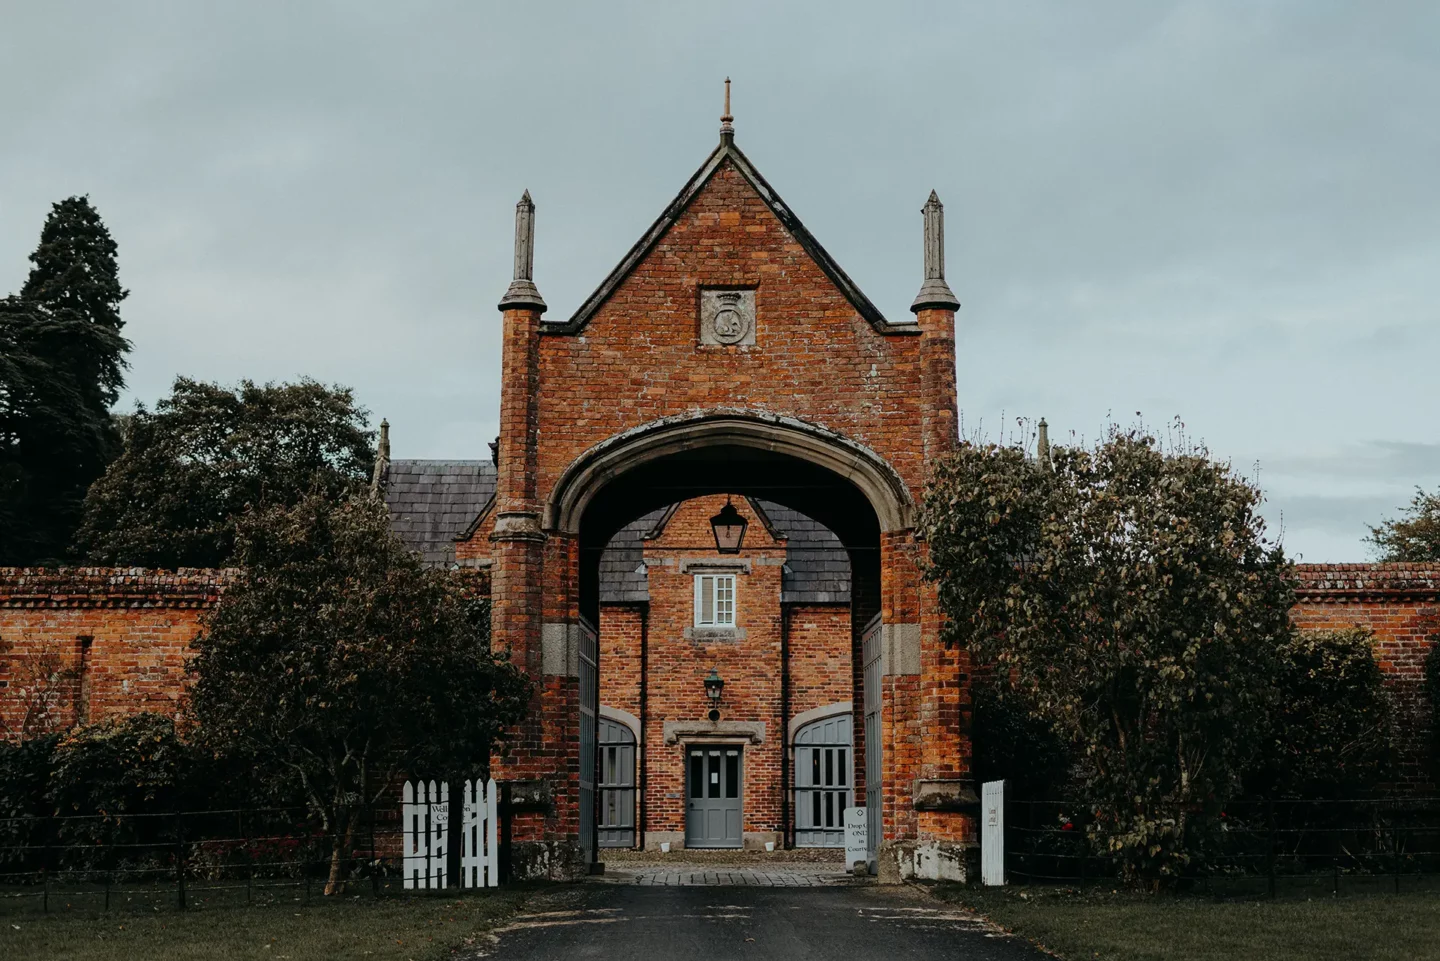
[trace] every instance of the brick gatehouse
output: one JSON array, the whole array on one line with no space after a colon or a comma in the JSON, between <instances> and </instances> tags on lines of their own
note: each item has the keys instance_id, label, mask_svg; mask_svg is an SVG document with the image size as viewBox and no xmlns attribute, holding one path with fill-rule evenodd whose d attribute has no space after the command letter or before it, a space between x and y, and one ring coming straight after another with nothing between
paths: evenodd
<instances>
[{"instance_id":1,"label":"brick gatehouse","mask_svg":"<svg viewBox=\"0 0 1440 961\"><path fill-rule=\"evenodd\" d=\"M958 303L943 279L943 209L933 194L924 209L925 279L909 317L887 320L824 250L735 144L728 116L718 145L649 230L571 318L551 321L532 278L534 207L527 193L517 207L515 279L502 300L503 372L494 497L454 549L458 562L491 566L493 640L539 681L530 719L496 766L508 778L542 782L554 805L516 827L534 864L555 875L582 872L600 843L717 846L837 842L843 806L864 803L875 864L883 875L961 876L974 836L974 789L969 779L964 656L941 645L935 593L920 577L924 551L914 529L928 464L957 442L954 323ZM710 518L727 504L749 526L738 554L719 551Z\"/></svg>"},{"instance_id":2,"label":"brick gatehouse","mask_svg":"<svg viewBox=\"0 0 1440 961\"><path fill-rule=\"evenodd\" d=\"M534 876L574 877L610 847L837 846L843 807L866 808L872 869L884 877L963 878L976 840L976 797L969 766L967 658L940 643L936 594L921 576L926 551L914 528L928 465L957 443L955 299L944 279L943 210L933 193L923 208L923 281L910 315L888 319L863 295L738 148L727 116L718 145L645 235L571 318L550 318L532 275L535 208L527 193L517 207L514 281L500 303L503 340L500 434L488 460L392 462L384 429L376 474L398 535L430 564L489 569L493 638L536 682L529 717L493 762L494 773L543 803L514 821L521 868ZM74 571L0 571L0 635L14 650L0 666L0 718L12 732L23 727L25 665L45 651L75 679L59 696L68 724L142 709L173 710L197 617L224 592L225 572ZM1420 660L1440 627L1440 567L1419 565L1302 565L1297 622L1306 627L1365 623L1379 638L1378 657L1399 692L1421 713ZM721 541L716 525L745 527L738 546Z\"/></svg>"}]
</instances>

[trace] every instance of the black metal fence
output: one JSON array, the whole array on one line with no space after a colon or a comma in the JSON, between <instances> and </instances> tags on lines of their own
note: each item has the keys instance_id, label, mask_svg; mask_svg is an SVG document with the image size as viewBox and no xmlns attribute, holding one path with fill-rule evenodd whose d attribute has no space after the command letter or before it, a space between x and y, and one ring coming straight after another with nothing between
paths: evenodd
<instances>
[{"instance_id":1,"label":"black metal fence","mask_svg":"<svg viewBox=\"0 0 1440 961\"><path fill-rule=\"evenodd\" d=\"M0 818L0 913L71 908L109 909L123 904L185 908L193 903L248 903L261 898L305 899L324 890L335 860L347 894L368 893L376 895L401 890L401 839L398 819L380 823L368 813L335 850L334 840L306 810L298 808L264 808L82 816Z\"/></svg>"},{"instance_id":2,"label":"black metal fence","mask_svg":"<svg viewBox=\"0 0 1440 961\"><path fill-rule=\"evenodd\" d=\"M1385 798L1381 799L1252 801L1228 805L1218 818L1190 827L1191 857L1180 876L1181 883L1216 893L1276 893L1278 887L1311 886L1339 892L1347 886L1384 884L1398 892L1407 884L1440 873L1440 798ZM1072 802L1012 800L1006 803L1005 842L1007 876L1011 883L1042 883L1075 885L1112 884L1120 877L1120 860L1110 849L1111 837L1097 824L1086 805Z\"/></svg>"}]
</instances>

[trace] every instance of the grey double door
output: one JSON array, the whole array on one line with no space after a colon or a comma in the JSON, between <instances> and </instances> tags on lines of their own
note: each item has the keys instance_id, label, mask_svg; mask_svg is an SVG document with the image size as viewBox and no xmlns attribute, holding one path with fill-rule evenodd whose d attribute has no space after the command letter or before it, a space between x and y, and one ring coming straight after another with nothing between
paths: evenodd
<instances>
[{"instance_id":1,"label":"grey double door","mask_svg":"<svg viewBox=\"0 0 1440 961\"><path fill-rule=\"evenodd\" d=\"M696 848L738 848L742 846L742 752L739 746L720 745L689 748L687 757L686 846Z\"/></svg>"}]
</instances>

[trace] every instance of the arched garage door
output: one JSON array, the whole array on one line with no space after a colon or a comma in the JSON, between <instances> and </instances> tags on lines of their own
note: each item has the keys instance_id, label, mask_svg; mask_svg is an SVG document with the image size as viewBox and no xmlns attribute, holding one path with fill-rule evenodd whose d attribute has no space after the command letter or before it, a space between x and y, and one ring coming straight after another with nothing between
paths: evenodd
<instances>
[{"instance_id":1,"label":"arched garage door","mask_svg":"<svg viewBox=\"0 0 1440 961\"><path fill-rule=\"evenodd\" d=\"M850 712L817 720L800 729L795 738L796 794L796 825L795 842L798 847L844 847L844 809L852 805L852 733L853 721Z\"/></svg>"}]
</instances>

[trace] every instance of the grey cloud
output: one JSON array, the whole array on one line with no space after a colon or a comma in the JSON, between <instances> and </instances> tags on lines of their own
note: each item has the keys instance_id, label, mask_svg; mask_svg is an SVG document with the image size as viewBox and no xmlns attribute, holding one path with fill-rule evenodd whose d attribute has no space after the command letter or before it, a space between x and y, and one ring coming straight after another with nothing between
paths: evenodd
<instances>
[{"instance_id":1,"label":"grey cloud","mask_svg":"<svg viewBox=\"0 0 1440 961\"><path fill-rule=\"evenodd\" d=\"M715 144L721 78L734 77L738 142L847 271L888 315L903 315L920 281L919 207L932 187L947 204L950 283L959 296L959 397L972 418L1027 415L1095 437L1108 410L1162 423L1176 413L1220 455L1260 467L1273 503L1287 508L1287 543L1319 560L1361 556L1363 532L1301 526L1290 497L1393 498L1436 473L1428 455L1386 454L1384 443L1434 444L1440 327L1440 142L1432 119L1440 94L1440 6L1425 1L1356 5L1312 0L888 5L731 3L483 4L463 2L54 2L6 9L0 53L0 293L17 287L49 201L89 191L119 240L133 358L130 397L153 401L177 373L222 380L310 375L354 385L365 404L394 423L396 457L483 457L497 421L499 329L494 304L507 283L513 203L529 187L538 204L536 279L555 315L567 315L608 272Z\"/></svg>"}]
</instances>

